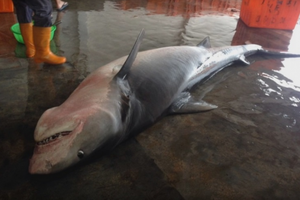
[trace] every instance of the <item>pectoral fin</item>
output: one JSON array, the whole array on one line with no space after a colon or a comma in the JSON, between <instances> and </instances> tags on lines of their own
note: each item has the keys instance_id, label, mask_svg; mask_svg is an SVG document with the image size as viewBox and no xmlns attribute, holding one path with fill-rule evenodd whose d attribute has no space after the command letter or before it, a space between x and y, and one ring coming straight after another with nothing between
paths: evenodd
<instances>
[{"instance_id":1,"label":"pectoral fin","mask_svg":"<svg viewBox=\"0 0 300 200\"><path fill-rule=\"evenodd\" d=\"M250 65L251 64L250 61L248 61L244 55L241 55L239 58L240 61L247 65Z\"/></svg>"},{"instance_id":2,"label":"pectoral fin","mask_svg":"<svg viewBox=\"0 0 300 200\"><path fill-rule=\"evenodd\" d=\"M207 111L209 110L216 109L218 106L208 103L202 100L194 100L189 93L185 93L172 104L169 111L171 113L178 113L176 114L182 113L180 114L187 113L191 113Z\"/></svg>"}]
</instances>

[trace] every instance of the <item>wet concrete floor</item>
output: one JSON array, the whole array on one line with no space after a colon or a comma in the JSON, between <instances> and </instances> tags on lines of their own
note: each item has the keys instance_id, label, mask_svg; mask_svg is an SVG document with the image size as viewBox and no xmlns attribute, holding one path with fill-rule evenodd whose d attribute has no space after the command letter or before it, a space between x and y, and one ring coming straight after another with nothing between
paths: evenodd
<instances>
[{"instance_id":1,"label":"wet concrete floor","mask_svg":"<svg viewBox=\"0 0 300 200\"><path fill-rule=\"evenodd\" d=\"M128 54L139 31L144 28L147 33L140 50L175 45L195 45L206 36L210 35L213 46L236 45L249 41L271 48L299 52L300 24L292 31L275 30L248 28L238 19L241 0L206 0L183 1L170 0L92 0L80 1L68 0L70 5L67 11L53 14L53 21L61 20L51 45L52 51L67 57L68 63L59 66L37 65L24 57L24 46L16 42L10 30L10 26L17 22L13 13L0 13L0 199L189 199L299 199L300 173L300 104L299 59L277 59L267 60L261 57L250 58L255 62L248 66L236 64L223 70L206 82L196 87L193 91L194 96L219 106L218 109L208 112L193 114L167 116L163 119L137 136L125 142L107 155L92 158L87 162L54 175L39 176L28 174L28 164L34 148L33 132L38 119L46 109L61 104L85 77L95 69L115 59Z\"/></svg>"}]
</instances>

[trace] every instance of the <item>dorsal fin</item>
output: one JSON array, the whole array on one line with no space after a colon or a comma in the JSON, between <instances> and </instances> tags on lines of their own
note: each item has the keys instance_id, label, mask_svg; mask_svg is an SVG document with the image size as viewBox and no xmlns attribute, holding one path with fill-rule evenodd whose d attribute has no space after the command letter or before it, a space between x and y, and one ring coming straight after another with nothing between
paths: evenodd
<instances>
[{"instance_id":1,"label":"dorsal fin","mask_svg":"<svg viewBox=\"0 0 300 200\"><path fill-rule=\"evenodd\" d=\"M202 46L206 48L211 48L210 37L208 36L206 37L197 45L198 47Z\"/></svg>"},{"instance_id":2,"label":"dorsal fin","mask_svg":"<svg viewBox=\"0 0 300 200\"><path fill-rule=\"evenodd\" d=\"M134 61L139 50L140 45L144 36L144 30L143 28L139 34L138 38L137 38L133 47L125 62L118 73L117 73L115 77L122 78L120 79L125 79Z\"/></svg>"}]
</instances>

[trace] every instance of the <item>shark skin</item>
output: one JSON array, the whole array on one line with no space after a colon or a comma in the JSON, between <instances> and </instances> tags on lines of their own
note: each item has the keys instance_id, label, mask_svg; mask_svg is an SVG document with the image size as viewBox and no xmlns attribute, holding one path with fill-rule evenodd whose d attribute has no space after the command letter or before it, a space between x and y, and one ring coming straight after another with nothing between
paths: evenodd
<instances>
[{"instance_id":1,"label":"shark skin","mask_svg":"<svg viewBox=\"0 0 300 200\"><path fill-rule=\"evenodd\" d=\"M257 53L286 57L299 57L300 55L288 53L264 50L261 46L252 44L246 45L211 48L209 37L206 38L196 46L177 46L160 48L146 51L138 52L144 34L142 30L129 55L118 59L100 67L88 76L74 91L65 102L59 106L46 110L38 121L34 134L36 145L29 166L29 173L34 174L46 174L59 172L84 160L95 151L109 151L125 140L133 136L154 123L162 117L168 114L200 112L217 108L218 107L200 100L196 100L189 94L189 89L202 80L206 78L237 61L241 61L246 64L251 64L246 60L247 56Z\"/></svg>"}]
</instances>

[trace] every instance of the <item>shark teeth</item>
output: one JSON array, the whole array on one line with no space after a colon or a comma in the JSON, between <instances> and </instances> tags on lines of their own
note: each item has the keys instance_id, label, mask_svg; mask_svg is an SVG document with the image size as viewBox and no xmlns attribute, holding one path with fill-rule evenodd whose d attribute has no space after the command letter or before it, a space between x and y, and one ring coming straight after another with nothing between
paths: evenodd
<instances>
[{"instance_id":1,"label":"shark teeth","mask_svg":"<svg viewBox=\"0 0 300 200\"><path fill-rule=\"evenodd\" d=\"M44 145L49 143L59 138L60 137L68 135L72 132L70 131L63 131L65 132L61 132L51 136L43 140L36 143L38 145Z\"/></svg>"}]
</instances>

